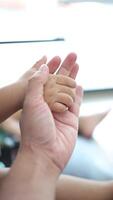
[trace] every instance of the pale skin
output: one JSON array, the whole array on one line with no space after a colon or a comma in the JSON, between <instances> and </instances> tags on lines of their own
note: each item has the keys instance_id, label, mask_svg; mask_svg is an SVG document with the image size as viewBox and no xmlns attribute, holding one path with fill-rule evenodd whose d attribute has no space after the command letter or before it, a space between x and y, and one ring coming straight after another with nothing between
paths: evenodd
<instances>
[{"instance_id":1,"label":"pale skin","mask_svg":"<svg viewBox=\"0 0 113 200\"><path fill-rule=\"evenodd\" d=\"M57 184L57 195L56 200L86 200L84 199L91 200L112 200L113 198L113 181L98 181L83 179L75 177L63 175L62 176L61 175Z\"/></svg>"},{"instance_id":2,"label":"pale skin","mask_svg":"<svg viewBox=\"0 0 113 200\"><path fill-rule=\"evenodd\" d=\"M81 179L75 177L67 176L60 176L60 178L57 182L56 199L61 200L82 200L86 199L91 200L112 200L113 198L113 181L100 181L100 182ZM62 158L61 160L59 159L60 164L59 166L58 161L59 155L57 158L55 155L56 161L54 158L53 161L57 164L58 168L60 165L60 169L63 169L61 164L62 162ZM66 111L64 116L65 116L68 111ZM63 155L62 153L61 157ZM65 158L65 156L62 157ZM60 118L59 114L58 115ZM41 140L40 141L42 144ZM66 149L65 152L66 154ZM50 156L51 158L51 153ZM58 119L60 119L59 117ZM54 152L53 150L52 152ZM69 115L68 116L69 118ZM68 122L69 124L69 121ZM46 141L47 143L47 140ZM72 145L71 146L72 148ZM68 148L69 150L69 147ZM44 150L45 152L45 149Z\"/></svg>"},{"instance_id":3,"label":"pale skin","mask_svg":"<svg viewBox=\"0 0 113 200\"><path fill-rule=\"evenodd\" d=\"M52 111L57 112L63 112L69 108L73 103L75 99L75 92L74 92L76 85L75 81L71 78L60 74L56 75L50 74L47 82L44 87L44 96L45 100ZM13 115L3 122L1 124L1 128L10 134L14 136L16 140L20 140L21 134L20 136L19 122L18 120L19 120L21 112L20 113L18 116L18 119L17 118L16 114Z\"/></svg>"},{"instance_id":4,"label":"pale skin","mask_svg":"<svg viewBox=\"0 0 113 200\"><path fill-rule=\"evenodd\" d=\"M46 63L47 61L47 59L45 55L42 59L41 59L30 69L16 82L12 84L0 89L0 105L2 105L0 108L0 122L4 121L6 119L14 113L21 109L22 109L24 99L29 79L33 76L34 73L38 70L41 65ZM76 59L77 57L75 53L70 53L64 60L61 65L61 66L60 67L61 61L60 57L57 56L50 60L48 63L49 70L50 74L54 73L58 68L60 66L59 70L57 74L59 75L61 75L59 74L68 76L70 73L70 77L73 76L73 66L76 66L78 70L78 64L77 66ZM56 105L57 108L58 106L58 110L62 110L66 109L67 105L71 103L69 102L73 100L69 97L70 95L69 93L67 100L68 98L70 99L67 103L65 100L65 97L63 97L64 100L63 100L66 105L66 106L61 105L59 109L59 105ZM61 93L59 96L59 99L57 99L57 102L61 101L62 97ZM45 97L49 104L51 103L46 94L46 96ZM71 81L72 83L72 80L69 80L67 76L67 78L66 83ZM57 86L57 90L60 94L61 92L62 91L58 89L58 88ZM59 85L60 79L59 77L57 82L59 83L56 85ZM53 109L54 110L55 109L52 103ZM66 91L66 95L68 92L69 91ZM73 84L71 85L75 84L73 80ZM50 79L51 79L50 77L49 81L50 83ZM53 100L56 101L56 99Z\"/></svg>"},{"instance_id":5,"label":"pale skin","mask_svg":"<svg viewBox=\"0 0 113 200\"><path fill-rule=\"evenodd\" d=\"M21 121L22 141L21 147L18 153L18 155L13 165L11 170L8 175L6 174L5 178L2 178L1 188L0 192L0 196L2 200L11 200L15 199L18 200L22 199L35 200L35 199L46 200L58 199L59 200L80 200L84 199L93 200L113 200L113 181L104 182L100 182L84 180L74 177L62 176L58 179L59 175L68 159L73 148L73 142L76 143L77 132L78 120L79 104L80 106L82 92L80 88L78 88L76 101L74 102L73 107L63 113L58 113L57 118L53 118L52 114L48 106L44 101L43 96L39 95L43 93L42 88L42 84L38 84L43 82L35 77L36 78L30 81L29 87L25 101L24 108ZM36 90L36 85L40 86L38 95ZM50 124L47 126L49 127L49 132L44 123ZM57 185L56 198L55 193L56 187ZM56 147L54 151L55 146L58 146L58 152ZM66 131L68 126L69 133ZM33 131L28 132L29 128ZM55 123L57 119L59 123ZM60 130L62 134L58 134ZM51 131L50 129L53 130L53 135ZM35 101L39 99L40 97L40 101ZM72 119L74 116L74 122ZM61 114L62 116L62 122L61 119ZM40 133L39 128L41 131Z\"/></svg>"},{"instance_id":6,"label":"pale skin","mask_svg":"<svg viewBox=\"0 0 113 200\"><path fill-rule=\"evenodd\" d=\"M1 106L3 102L3 107L1 107L1 112L0 119L1 121L7 117L12 113L17 110L17 109L22 107L23 103L22 104L22 100L24 100L27 85L30 78L39 68L39 66L45 62L45 56L44 58L37 62L28 72L24 74L20 80L16 83L10 86L8 86L0 90L1 98ZM74 76L75 77L77 73L78 69L78 65L75 63L76 59L76 54L72 53L68 55L61 65L60 68L58 72L58 74L60 74L72 77ZM59 66L61 61L59 57L55 57L48 63L49 69L49 70L52 74ZM7 101L10 97L11 96L11 92L13 93L14 90L14 102L13 101L11 102ZM6 169L2 171L1 172L1 177L2 177L6 174L7 170ZM75 82L74 81L70 81L73 82L75 86ZM15 98L17 98L18 96L19 100ZM2 100L5 98L5 101ZM49 76L48 79L49 80L50 80ZM44 89L45 91L45 87L44 85ZM74 88L73 85L72 88ZM69 80L68 77L67 79ZM67 83L68 85L68 80ZM21 90L22 88L22 92ZM19 90L19 94L18 92ZM14 105L12 104L14 103ZM70 105L69 107L71 107Z\"/></svg>"},{"instance_id":7,"label":"pale skin","mask_svg":"<svg viewBox=\"0 0 113 200\"><path fill-rule=\"evenodd\" d=\"M52 111L61 112L62 112L68 109L72 104L74 100L74 89L76 85L74 80L71 78L75 77L75 71L74 73L73 69L75 66L77 70L78 69L78 65L76 62L77 57L75 53L69 53L62 63L60 57L57 56L50 60L48 63L50 73L54 73L57 69L60 66L59 70L57 74L58 75L50 74L49 73L49 78L47 82L44 87L44 97L45 99ZM3 121L3 119L7 118L9 115L21 108L22 108L22 102L24 99L25 94L27 86L29 80L38 69L39 69L40 65L41 65L47 62L47 58L44 56L31 68L26 72L24 74L17 82L9 86L0 89L0 104L2 105L0 108L0 121L2 122L0 126L5 131L12 135L13 135L16 140L20 141L21 136L20 135L20 131L18 121L20 117L20 112L18 115L17 112L13 115L7 119ZM60 65L61 62L61 67ZM67 76L69 75L70 77Z\"/></svg>"},{"instance_id":8,"label":"pale skin","mask_svg":"<svg viewBox=\"0 0 113 200\"><path fill-rule=\"evenodd\" d=\"M88 138L92 137L93 133L94 132L96 127L102 122L103 126L103 130L104 128L104 118L106 121L107 117L107 114L108 116L111 110L111 108L106 109L105 111L98 113L89 115L81 116L80 115L79 124L79 130L82 135L87 138Z\"/></svg>"},{"instance_id":9,"label":"pale skin","mask_svg":"<svg viewBox=\"0 0 113 200\"><path fill-rule=\"evenodd\" d=\"M29 200L37 198L41 200L46 199L55 199L55 194L56 182L57 184L57 199L61 200L65 199L65 200L69 199L74 200L72 199L80 200L85 199L89 199L98 200L108 200L113 199L113 182L92 182L71 177L67 177L63 176L59 181L56 181L59 173L58 166L65 166L61 164L62 162L60 161L60 165L58 165L58 161L52 159L52 164L51 159L47 159L47 157L52 158L50 152L48 153L46 158L45 151L44 147L44 153L40 154L40 151L35 151L35 147L36 143L29 144L29 137L26 144L31 145L30 152L25 144L25 148L21 148L11 171L7 177L7 173L2 173L1 176L6 175L6 177L2 183L1 192L0 190L1 199L5 200L10 199L10 194L12 200L18 197L18 199L23 199L27 198ZM67 125L63 123L64 121L61 122L64 128L64 133L67 128ZM80 92L78 96L79 103L81 97ZM29 105L30 100L27 96L28 102L29 103L25 106ZM32 108L28 111L28 115L30 111L30 117ZM70 111L66 111L68 117ZM57 168L53 164L57 163ZM23 184L27 182L32 184ZM77 122L76 120L77 114L74 123ZM12 191L11 185L11 181L13 189ZM56 115L60 117L60 114ZM56 128L59 126L56 124ZM19 188L19 194L17 194ZM24 193L20 193L21 190ZM75 107L76 107L75 103L79 104L74 102ZM51 153L54 154L54 151ZM45 119L43 122L45 123ZM78 126L76 123L76 127ZM64 155L62 155L65 159ZM28 161L31 160L31 162ZM75 132L76 134L76 129ZM36 159L37 156L37 161ZM29 181L30 178L30 183ZM38 183L37 181L38 178Z\"/></svg>"},{"instance_id":10,"label":"pale skin","mask_svg":"<svg viewBox=\"0 0 113 200\"><path fill-rule=\"evenodd\" d=\"M51 111L48 105L45 101L43 96L44 92L44 86L49 77L49 71L47 66L45 67L43 66L39 72L30 80L27 92L25 99L24 104L20 126L22 135L21 141L21 145L16 159L8 175L1 179L1 188L0 192L1 200L11 200L15 199L20 200L24 199L33 200L38 199L42 200L44 199L49 200L55 199L55 193L57 180L60 174L68 160L71 154L75 144L77 135L78 127L78 118L80 106L82 98L82 88L76 85L75 94L76 98L72 105L69 109L62 113L51 112ZM75 68L75 74L78 72L77 68Z\"/></svg>"}]
</instances>

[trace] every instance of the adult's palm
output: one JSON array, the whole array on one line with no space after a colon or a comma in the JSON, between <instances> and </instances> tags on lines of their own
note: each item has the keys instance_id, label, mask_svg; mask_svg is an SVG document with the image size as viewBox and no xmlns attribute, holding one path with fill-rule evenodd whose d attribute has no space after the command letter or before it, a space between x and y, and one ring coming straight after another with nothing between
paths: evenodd
<instances>
[{"instance_id":1,"label":"adult's palm","mask_svg":"<svg viewBox=\"0 0 113 200\"><path fill-rule=\"evenodd\" d=\"M41 152L41 154L52 160L51 161L62 171L64 167L69 159L74 147L76 140L78 129L78 121L80 104L82 97L82 90L81 88L77 86L75 90L76 96L75 102L74 102L72 107L68 110L63 113L52 113L44 100L43 96L44 86L47 80L49 75L49 71L47 67L43 66L38 73L37 72L31 80L30 80L28 89L24 104L23 112L21 120L22 143L25 147L27 145L31 147L36 153ZM77 71L77 69L74 70Z\"/></svg>"}]
</instances>

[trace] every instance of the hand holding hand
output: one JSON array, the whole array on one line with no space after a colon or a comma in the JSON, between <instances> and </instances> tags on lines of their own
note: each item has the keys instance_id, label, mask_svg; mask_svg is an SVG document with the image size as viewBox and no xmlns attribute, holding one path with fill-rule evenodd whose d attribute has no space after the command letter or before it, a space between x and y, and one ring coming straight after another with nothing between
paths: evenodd
<instances>
[{"instance_id":1,"label":"hand holding hand","mask_svg":"<svg viewBox=\"0 0 113 200\"><path fill-rule=\"evenodd\" d=\"M58 56L53 57L47 64L49 68L50 78L52 73L53 75L58 69L57 75L64 75L69 76L73 78L75 76L73 70L74 66L78 67L77 66L76 61L77 57L75 53L69 53L62 63L61 62L61 58ZM21 95L19 95L18 99L20 99L21 105L22 106L18 106L22 108L23 107L23 103L27 87L28 86L28 82L35 73L39 70L40 66L46 63L47 63L47 58L48 57L44 56L42 58L33 65L33 67L26 71L18 81L21 88ZM52 106L52 110L54 111L56 110L55 107L57 108L57 111L61 109L62 110L64 110L65 106L64 107L60 105L61 106L57 105L53 108ZM47 95L46 94L46 99L50 106L51 103L49 102L51 101L49 97L49 100ZM58 101L60 98L57 100Z\"/></svg>"},{"instance_id":2,"label":"hand holding hand","mask_svg":"<svg viewBox=\"0 0 113 200\"><path fill-rule=\"evenodd\" d=\"M56 112L60 112L60 113L65 111L72 106L72 105L75 100L75 89L76 85L75 81L71 78L67 76L61 75L60 74L56 75L50 74L48 80L46 83L44 89L44 98L46 102L49 106L51 110L52 111Z\"/></svg>"},{"instance_id":3,"label":"hand holding hand","mask_svg":"<svg viewBox=\"0 0 113 200\"><path fill-rule=\"evenodd\" d=\"M49 74L49 70L47 66L43 65L39 71L32 78L29 83L27 94L25 99L23 111L20 126L21 126L22 138L22 144L23 148L30 148L28 149L35 153L35 155L41 153L42 157L49 159L53 165L62 171L71 155L72 152L75 144L78 130L78 122L80 105L82 97L82 91L81 87L77 86L76 85L75 94L75 101L69 110L68 110L63 113L52 113L49 108L43 97L44 90L44 86L48 79Z\"/></svg>"}]
</instances>

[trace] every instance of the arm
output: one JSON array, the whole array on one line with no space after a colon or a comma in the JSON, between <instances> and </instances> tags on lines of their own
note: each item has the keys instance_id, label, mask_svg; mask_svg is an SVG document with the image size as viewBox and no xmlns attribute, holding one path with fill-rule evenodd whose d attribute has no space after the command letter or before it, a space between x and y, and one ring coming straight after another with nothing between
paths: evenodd
<instances>
[{"instance_id":1,"label":"arm","mask_svg":"<svg viewBox=\"0 0 113 200\"><path fill-rule=\"evenodd\" d=\"M29 150L25 149L21 149L18 153L16 160L8 174L4 173L6 175L1 179L0 184L0 199L3 200L26 200L24 199L31 200L51 200L55 199L55 192L57 180L59 174L59 170L56 166L52 164L52 162L45 157L43 157L43 154L37 154L37 156L34 154Z\"/></svg>"},{"instance_id":2,"label":"arm","mask_svg":"<svg viewBox=\"0 0 113 200\"><path fill-rule=\"evenodd\" d=\"M75 200L85 200L83 199L92 200L112 200L113 198L113 181L95 181L83 179L80 178L63 175L62 175L57 182L56 199L57 200L70 200L68 199ZM28 173L29 169L28 170L29 167L31 168L33 169L34 167L34 174L38 174L37 175L38 178L37 179L35 175L36 180L34 181L37 187L38 190L38 185L40 184L39 179L40 176L42 183L46 188L44 191L47 192L48 184L49 183L51 188L50 191L54 191L55 193L56 185L56 180L54 179L55 175L56 172L53 173L53 169L48 166L45 170L42 168L44 171L43 170L44 179L48 180L47 181L47 186L45 183L42 177L37 172L38 169L40 173L41 172L38 166L33 167L34 165L27 160L26 157L27 152L23 155L25 155L24 161L27 163L24 163L28 166L28 167L25 171L24 171L22 166L19 168L18 168L20 164L17 163L22 161L21 156L18 158L18 162L17 162L17 159L15 163L15 168L17 169L19 173L16 173L15 171L14 178L15 176L14 183L16 182L18 178L17 174L18 174L20 178L20 172L24 173L22 174L23 178L26 173ZM3 182L3 178L7 176L9 172L8 168L7 170L2 171L0 174L0 179L1 179L1 177ZM2 192L4 192L6 196L7 189L5 185L5 189L2 189ZM8 190L12 190L11 184L9 184L8 189ZM4 182L4 184L6 184L5 182L10 181L8 180L8 176ZM34 176L32 172L30 177L32 181L32 175L34 178ZM48 175L52 178L48 178L47 174L49 173L50 171L50 175ZM15 191L15 187L13 187L13 192ZM20 185L24 190L23 185ZM21 162L22 165L24 164L23 162ZM16 184L13 185L17 186ZM6 200L8 199L5 197ZM40 162L39 159L38 162ZM22 168L22 170L20 170L21 168ZM26 196L24 197L23 195L24 199ZM49 172L48 170L49 168ZM36 173L35 171L36 169ZM47 173L46 171L47 169ZM53 179L52 177L53 175ZM1 192L0 194L1 196Z\"/></svg>"},{"instance_id":3,"label":"arm","mask_svg":"<svg viewBox=\"0 0 113 200\"><path fill-rule=\"evenodd\" d=\"M11 200L15 199L20 200L24 199L33 200L37 199L42 200L51 200L55 199L56 189L56 185L59 175L63 169L67 162L72 152L73 147L75 142L77 131L78 123L78 116L81 99L81 93L78 88L77 96L76 100L71 109L73 111L68 111L63 115L59 116L65 120L61 123L58 119L59 114L57 115L55 120L48 106L43 98L43 86L47 80L48 74L48 69L43 67L41 74L36 74L32 79L29 84L28 91L24 102L24 106L20 125L21 129L22 137L21 145L15 163L14 163L10 172L4 179L1 184L1 190L0 192L1 200ZM75 107L77 108L75 112ZM76 125L73 127L74 123ZM66 131L68 128L68 132Z\"/></svg>"},{"instance_id":4,"label":"arm","mask_svg":"<svg viewBox=\"0 0 113 200\"><path fill-rule=\"evenodd\" d=\"M62 115L51 112L47 104L44 100L43 95L43 88L48 78L49 73L48 68L43 66L39 72L31 79L25 99L24 104L20 126L21 127L22 139L19 152L17 157L8 175L1 180L0 195L2 200L10 200L16 199L20 200L25 199L27 194L27 199L33 200L37 199L44 200L52 200L55 198L55 194L56 182L60 173L63 169L71 155L76 140L78 124L78 118L80 105L82 96L82 92L81 87L77 87L75 91L76 99L69 111L67 111Z\"/></svg>"},{"instance_id":5,"label":"arm","mask_svg":"<svg viewBox=\"0 0 113 200\"><path fill-rule=\"evenodd\" d=\"M102 181L104 182L98 181L94 181L83 179L78 178L69 176L61 176L58 182L57 187L57 200L70 200L68 199L75 200L86 200L84 199L91 200L112 200L113 198L113 181Z\"/></svg>"},{"instance_id":6,"label":"arm","mask_svg":"<svg viewBox=\"0 0 113 200\"><path fill-rule=\"evenodd\" d=\"M1 122L7 118L18 110L22 108L24 98L25 94L25 89L26 85L21 81L17 81L17 82L5 87L1 88L0 91L0 122Z\"/></svg>"},{"instance_id":7,"label":"arm","mask_svg":"<svg viewBox=\"0 0 113 200\"><path fill-rule=\"evenodd\" d=\"M0 88L0 122L4 121L7 118L11 115L16 112L20 109L22 108L25 95L27 86L28 85L28 81L39 68L39 67L47 61L46 57L44 57L38 61L34 66L24 73L22 77L16 82L12 84L2 88Z\"/></svg>"},{"instance_id":8,"label":"arm","mask_svg":"<svg viewBox=\"0 0 113 200\"><path fill-rule=\"evenodd\" d=\"M42 125L41 132L43 136L45 128L47 131L47 128L43 126L43 121L45 124L45 118L42 118L42 123L39 119L41 117L39 117L35 127L34 124L35 123L34 112L36 110L37 113L38 109L40 112L40 102L38 108L32 111L32 106L34 103L34 95L30 94L31 95L27 95L27 99L25 102L24 109L24 115L22 120L21 123L22 139L19 152L14 163L11 168L11 169L8 174L6 173L2 174L2 177L0 183L0 199L3 200L16 200L14 199L21 200L27 199L30 200L38 200L36 199L45 200L51 200L55 199L55 192L57 180L58 177L60 172L59 168L54 164L53 160L48 157L40 148L36 149L35 148L35 144L33 150L32 147L32 140L29 144L29 142L25 136L29 137L29 133L27 128L28 124L34 127L31 131L30 133L31 137L35 135L36 137L39 133L40 134L38 130L35 129L36 127L39 128L41 123ZM32 86L32 91L35 87L36 96L37 94L37 82L36 85ZM39 94L38 95L42 94L40 90L40 88L38 88ZM31 97L33 101L29 102L29 101L29 97ZM31 87L29 92L28 90L28 94L31 93ZM48 134L52 134L50 132L50 130L48 130ZM29 120L32 122L29 124ZM38 87L40 86L40 82L39 81L39 85ZM47 113L50 112L48 109ZM30 116L30 112L31 114L33 116ZM27 105L26 106L26 102L27 100ZM45 111L44 114L45 116Z\"/></svg>"}]
</instances>

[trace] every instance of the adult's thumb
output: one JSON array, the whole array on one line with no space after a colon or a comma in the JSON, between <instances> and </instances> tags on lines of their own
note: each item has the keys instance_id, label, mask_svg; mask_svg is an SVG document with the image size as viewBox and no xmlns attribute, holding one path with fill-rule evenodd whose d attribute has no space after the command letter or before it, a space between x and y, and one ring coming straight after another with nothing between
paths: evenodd
<instances>
[{"instance_id":1,"label":"adult's thumb","mask_svg":"<svg viewBox=\"0 0 113 200\"><path fill-rule=\"evenodd\" d=\"M43 95L43 90L44 86L48 79L49 73L49 69L47 65L45 64L43 64L39 69L32 77L29 81L28 86L27 96L32 97L30 98L37 97Z\"/></svg>"}]
</instances>

